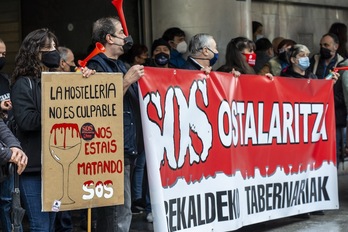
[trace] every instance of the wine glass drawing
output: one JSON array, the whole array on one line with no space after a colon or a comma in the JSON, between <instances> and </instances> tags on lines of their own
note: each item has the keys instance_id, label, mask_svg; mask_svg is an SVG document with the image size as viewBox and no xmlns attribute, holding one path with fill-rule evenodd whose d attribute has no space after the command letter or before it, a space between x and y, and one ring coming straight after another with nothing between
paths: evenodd
<instances>
[{"instance_id":1,"label":"wine glass drawing","mask_svg":"<svg viewBox=\"0 0 348 232\"><path fill-rule=\"evenodd\" d=\"M59 199L63 205L74 204L75 202L69 195L69 172L70 166L78 156L80 152L81 148L81 137L79 131L78 125L74 123L62 123L60 124L54 124L51 129L50 134L50 143L49 145L50 153L54 160L60 164L62 168L63 176L63 190L62 197Z\"/></svg>"}]
</instances>

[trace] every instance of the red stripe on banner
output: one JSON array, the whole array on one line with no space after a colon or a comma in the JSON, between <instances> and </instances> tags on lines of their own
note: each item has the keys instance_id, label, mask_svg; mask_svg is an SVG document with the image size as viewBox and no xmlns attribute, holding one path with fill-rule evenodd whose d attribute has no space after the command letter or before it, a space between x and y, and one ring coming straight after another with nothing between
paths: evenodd
<instances>
[{"instance_id":1,"label":"red stripe on banner","mask_svg":"<svg viewBox=\"0 0 348 232\"><path fill-rule=\"evenodd\" d=\"M227 73L213 72L208 75L198 71L153 68L145 67L145 75L139 82L141 93L146 105L144 113L149 122L150 128L154 133L154 143L156 143L158 162L163 187L173 185L179 178L183 178L189 183L221 173L228 175L233 175L239 170L244 178L254 177L256 168L264 176L273 174L277 168L281 168L287 173L297 173L308 169L319 168L324 161L336 163L335 142L335 125L332 81L324 80L312 80L277 77L272 81L263 76L251 75L241 75L238 79Z\"/></svg>"}]
</instances>

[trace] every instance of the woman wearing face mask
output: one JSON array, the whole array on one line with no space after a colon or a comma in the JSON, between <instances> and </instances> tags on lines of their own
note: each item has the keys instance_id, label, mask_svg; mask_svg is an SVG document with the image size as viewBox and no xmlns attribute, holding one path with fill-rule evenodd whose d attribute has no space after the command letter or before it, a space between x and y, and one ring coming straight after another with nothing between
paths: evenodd
<instances>
[{"instance_id":1,"label":"woman wearing face mask","mask_svg":"<svg viewBox=\"0 0 348 232\"><path fill-rule=\"evenodd\" d=\"M54 227L55 213L51 212L41 212L41 116L41 71L47 71L51 68L58 68L61 57L56 49L58 42L56 36L47 29L40 29L29 33L23 41L15 60L15 68L12 77L12 85L11 97L13 108L13 113L18 126L18 131L17 136L24 150L28 156L28 165L26 170L20 177L20 189L24 207L28 216L30 227L30 231L53 231Z\"/></svg>"},{"instance_id":2,"label":"woman wearing face mask","mask_svg":"<svg viewBox=\"0 0 348 232\"><path fill-rule=\"evenodd\" d=\"M161 39L154 40L154 41L151 48L152 54L152 58L150 64L150 66L154 67L169 68L173 68L173 66L169 63L170 57L170 46L167 41L163 40L165 39L159 38Z\"/></svg>"},{"instance_id":3,"label":"woman wearing face mask","mask_svg":"<svg viewBox=\"0 0 348 232\"><path fill-rule=\"evenodd\" d=\"M18 126L17 135L16 135L28 157L28 163L27 167L21 176L19 182L22 201L28 217L30 225L30 231L45 231L49 232L54 231L55 212L41 212L42 207L41 200L41 72L50 70L59 66L61 57L56 49L58 46L58 41L55 35L47 29L38 29L28 34L23 41L15 60L15 68L11 79L12 83L11 97L13 109L13 115ZM92 71L81 68L82 75L87 76L91 75Z\"/></svg>"},{"instance_id":4,"label":"woman wearing face mask","mask_svg":"<svg viewBox=\"0 0 348 232\"><path fill-rule=\"evenodd\" d=\"M290 66L286 69L281 72L281 76L288 77L300 78L311 79L317 79L316 75L309 71L310 62L309 57L310 52L308 48L304 45L300 44L295 44L289 51L289 58Z\"/></svg>"},{"instance_id":5,"label":"woman wearing face mask","mask_svg":"<svg viewBox=\"0 0 348 232\"><path fill-rule=\"evenodd\" d=\"M256 58L256 54L254 53L255 45L252 41L244 37L238 37L233 39L228 43L226 51L226 63L216 71L229 72L233 70L239 71L242 74L255 74L254 69L251 67L255 65Z\"/></svg>"}]
</instances>

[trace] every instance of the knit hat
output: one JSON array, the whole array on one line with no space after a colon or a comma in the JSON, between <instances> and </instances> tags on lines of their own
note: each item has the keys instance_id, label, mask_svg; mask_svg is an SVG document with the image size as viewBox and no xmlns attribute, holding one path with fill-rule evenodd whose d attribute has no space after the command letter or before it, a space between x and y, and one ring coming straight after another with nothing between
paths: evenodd
<instances>
[{"instance_id":1,"label":"knit hat","mask_svg":"<svg viewBox=\"0 0 348 232\"><path fill-rule=\"evenodd\" d=\"M151 54L153 54L154 50L159 46L167 46L170 51L171 48L168 42L165 40L161 38L158 39L153 41L153 43L151 49Z\"/></svg>"}]
</instances>

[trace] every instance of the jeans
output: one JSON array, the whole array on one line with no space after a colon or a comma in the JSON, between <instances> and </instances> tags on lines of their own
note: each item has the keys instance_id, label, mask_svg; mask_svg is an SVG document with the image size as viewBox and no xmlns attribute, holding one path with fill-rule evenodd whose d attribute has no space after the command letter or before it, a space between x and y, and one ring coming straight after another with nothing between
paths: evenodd
<instances>
[{"instance_id":1,"label":"jeans","mask_svg":"<svg viewBox=\"0 0 348 232\"><path fill-rule=\"evenodd\" d=\"M132 200L134 201L142 198L143 197L142 195L144 174L145 162L145 152L142 152L137 158L135 162L135 166L133 171L132 184L131 189L132 187Z\"/></svg>"},{"instance_id":2,"label":"jeans","mask_svg":"<svg viewBox=\"0 0 348 232\"><path fill-rule=\"evenodd\" d=\"M132 218L131 205L131 201L130 178L130 165L125 165L124 168L124 205L119 205L103 207L97 208L97 232L127 232L129 231Z\"/></svg>"},{"instance_id":3,"label":"jeans","mask_svg":"<svg viewBox=\"0 0 348 232\"><path fill-rule=\"evenodd\" d=\"M336 127L336 155L337 161L336 159L337 167L338 167L341 160L340 154L342 153L342 149L344 150L346 138L346 129L341 127ZM344 156L344 153L343 154Z\"/></svg>"},{"instance_id":4,"label":"jeans","mask_svg":"<svg viewBox=\"0 0 348 232\"><path fill-rule=\"evenodd\" d=\"M30 232L54 232L54 225L56 213L52 212L41 212L42 207L41 200L42 195L41 192L41 172L35 173L23 173L20 177L20 192L24 207L29 220L30 228Z\"/></svg>"},{"instance_id":5,"label":"jeans","mask_svg":"<svg viewBox=\"0 0 348 232\"><path fill-rule=\"evenodd\" d=\"M11 223L12 225L10 212L11 211L12 197L12 192L14 188L14 176L10 175L7 179L0 183L0 218L2 226L2 232L11 232L12 228ZM22 232L22 227L21 230Z\"/></svg>"}]
</instances>

